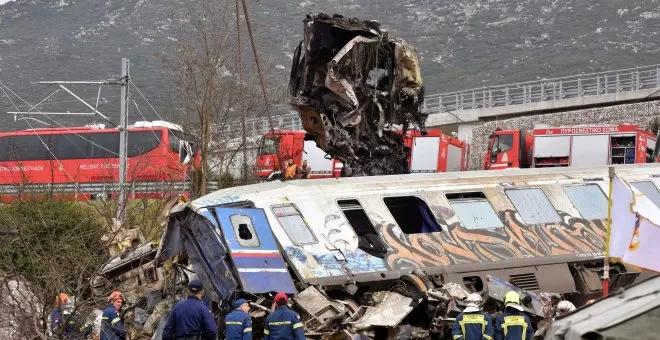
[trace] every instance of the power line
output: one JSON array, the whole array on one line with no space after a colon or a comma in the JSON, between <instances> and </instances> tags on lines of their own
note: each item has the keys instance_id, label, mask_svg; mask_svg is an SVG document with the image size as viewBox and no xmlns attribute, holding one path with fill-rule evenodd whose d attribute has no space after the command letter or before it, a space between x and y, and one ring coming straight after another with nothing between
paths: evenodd
<instances>
[{"instance_id":1,"label":"power line","mask_svg":"<svg viewBox=\"0 0 660 340\"><path fill-rule=\"evenodd\" d=\"M136 84L130 78L129 82L135 89L142 98L161 121L165 121L162 117L156 110L146 97L144 96L142 92ZM145 121L147 120L135 102L136 101L133 101L136 108L139 113ZM185 177L191 181L192 181L192 178L188 175L187 170L184 174ZM173 135L172 131L169 127L165 126L167 130L170 135ZM172 160L175 160L172 155L168 153L168 154ZM155 132L151 131L155 134Z\"/></svg>"}]
</instances>

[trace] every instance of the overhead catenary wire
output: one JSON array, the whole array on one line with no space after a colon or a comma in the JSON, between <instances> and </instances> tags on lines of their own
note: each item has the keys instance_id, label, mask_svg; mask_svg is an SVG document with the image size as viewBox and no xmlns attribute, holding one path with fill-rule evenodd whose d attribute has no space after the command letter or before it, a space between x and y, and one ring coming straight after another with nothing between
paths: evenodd
<instances>
[{"instance_id":1,"label":"overhead catenary wire","mask_svg":"<svg viewBox=\"0 0 660 340\"><path fill-rule=\"evenodd\" d=\"M100 145L95 143L79 134L75 131L63 125L42 112L38 110L35 111L41 114L48 119L61 127L66 131L71 133L86 141L88 143L101 149L106 151L112 155L119 157L119 154ZM15 103L7 93L5 89L27 105L34 108L39 105L32 105L8 87L4 83L0 82L0 88L13 106L16 107ZM57 163L61 165L62 163L55 154L50 146L43 139L40 134L35 134L40 141L40 142ZM65 167L61 167L65 173L74 184L78 192L85 194L94 194L91 192L83 191L79 184L67 170ZM77 144L72 143L76 149L82 153L85 152L79 148ZM27 120L26 121L31 130L36 130ZM151 130L155 137L158 138L158 137L153 130ZM187 173L185 173L186 178L190 179ZM21 113L22 118L26 118L24 114ZM66 136L67 140L71 141L70 137ZM150 165L150 167L154 167Z\"/></svg>"},{"instance_id":2,"label":"overhead catenary wire","mask_svg":"<svg viewBox=\"0 0 660 340\"><path fill-rule=\"evenodd\" d=\"M39 113L52 122L56 124L60 127L64 129L64 130L73 134L80 138L87 140L91 145L98 147L98 148L108 152L114 156L119 157L119 154L96 143L86 139L86 138L79 134L75 131L63 125L48 115L44 113L39 110L34 111ZM0 82L0 87L3 87L17 98L25 103L31 107L35 108L39 105L33 105L28 102L4 84L4 83ZM13 105L14 103L5 92L5 94ZM76 146L77 150L82 152L83 151ZM29 124L30 128L34 130L34 128ZM20 115L24 118L26 117L22 114Z\"/></svg>"},{"instance_id":3,"label":"overhead catenary wire","mask_svg":"<svg viewBox=\"0 0 660 340\"><path fill-rule=\"evenodd\" d=\"M143 99L158 118L159 120L164 121L164 120L147 98L143 94L137 85L130 78L129 82ZM137 103L133 100L134 105L142 118L146 121L147 119L138 107ZM192 179L186 171L184 175L188 180L192 181ZM169 134L172 135L172 131L168 126L166 128ZM158 138L154 130L151 130L154 136ZM168 154L171 159L174 160L172 155Z\"/></svg>"},{"instance_id":4,"label":"overhead catenary wire","mask_svg":"<svg viewBox=\"0 0 660 340\"><path fill-rule=\"evenodd\" d=\"M0 89L4 94L13 106L16 107L14 102L8 94L6 93L5 88L9 90L18 98L22 101L29 104L29 103L16 94L8 88L5 84L0 81ZM88 194L92 195L92 192L84 192L80 186L78 182L76 182L74 178L68 171L65 167L62 167L65 173L74 184L77 192L80 191L84 194ZM41 143L56 161L60 166L62 163L55 155L52 151L50 147L46 144L38 133L37 136ZM31 129L34 129L28 120L25 121ZM21 116L25 117L21 112Z\"/></svg>"}]
</instances>

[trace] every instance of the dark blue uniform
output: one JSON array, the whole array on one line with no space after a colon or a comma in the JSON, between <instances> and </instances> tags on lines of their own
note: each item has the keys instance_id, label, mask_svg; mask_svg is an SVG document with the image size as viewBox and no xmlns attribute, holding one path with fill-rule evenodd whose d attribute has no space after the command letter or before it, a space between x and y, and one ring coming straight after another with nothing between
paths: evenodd
<instances>
[{"instance_id":1,"label":"dark blue uniform","mask_svg":"<svg viewBox=\"0 0 660 340\"><path fill-rule=\"evenodd\" d=\"M226 335L226 340L252 340L252 320L251 315L241 310L235 309L229 314L225 318L225 323L226 327L225 331Z\"/></svg>"},{"instance_id":2,"label":"dark blue uniform","mask_svg":"<svg viewBox=\"0 0 660 340\"><path fill-rule=\"evenodd\" d=\"M495 331L495 340L531 340L534 334L534 332L530 318L525 313L512 308L506 308L504 312L496 318Z\"/></svg>"},{"instance_id":3,"label":"dark blue uniform","mask_svg":"<svg viewBox=\"0 0 660 340\"><path fill-rule=\"evenodd\" d=\"M299 317L296 313L285 306L278 306L277 309L266 318L264 333L264 340L305 340L303 324Z\"/></svg>"},{"instance_id":4,"label":"dark blue uniform","mask_svg":"<svg viewBox=\"0 0 660 340\"><path fill-rule=\"evenodd\" d=\"M163 331L163 338L164 340L198 336L202 339L216 339L218 330L212 314L208 307L198 298L194 296L190 297L177 303L169 314L168 319Z\"/></svg>"},{"instance_id":5,"label":"dark blue uniform","mask_svg":"<svg viewBox=\"0 0 660 340\"><path fill-rule=\"evenodd\" d=\"M464 313L458 315L452 329L453 340L459 339L464 340L492 340L494 335L494 329L489 315L483 312Z\"/></svg>"},{"instance_id":6,"label":"dark blue uniform","mask_svg":"<svg viewBox=\"0 0 660 340\"><path fill-rule=\"evenodd\" d=\"M104 310L102 316L101 325L101 329L100 340L121 340L125 339L126 331L118 314L114 306L108 305Z\"/></svg>"}]
</instances>

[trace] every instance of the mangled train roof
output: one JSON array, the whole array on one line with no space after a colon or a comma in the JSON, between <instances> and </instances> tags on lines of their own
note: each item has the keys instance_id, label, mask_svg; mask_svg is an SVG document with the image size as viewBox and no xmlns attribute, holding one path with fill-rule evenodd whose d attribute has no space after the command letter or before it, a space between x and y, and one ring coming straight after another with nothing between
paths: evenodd
<instances>
[{"instance_id":1,"label":"mangled train roof","mask_svg":"<svg viewBox=\"0 0 660 340\"><path fill-rule=\"evenodd\" d=\"M608 168L604 166L593 166L589 167L521 169L509 169L501 171L476 171L447 173L417 174L341 178L337 179L316 179L312 181L304 179L300 180L266 182L238 187L226 188L206 195L191 202L190 207L195 211L201 208L258 198L262 199L284 197L291 195L321 195L339 190L394 190L398 188L424 188L430 185L443 186L454 186L487 183L551 182L563 179L574 178L595 178L606 179L608 175ZM634 173L636 169L657 170L660 176L660 164L636 164L634 165L620 165L615 167L618 174Z\"/></svg>"},{"instance_id":2,"label":"mangled train roof","mask_svg":"<svg viewBox=\"0 0 660 340\"><path fill-rule=\"evenodd\" d=\"M660 331L660 325L657 321L660 316L660 275L633 286L621 292L613 294L593 304L582 307L574 312L557 319L546 331L544 339L570 340L591 339L626 339L630 338L645 339L657 338Z\"/></svg>"}]
</instances>

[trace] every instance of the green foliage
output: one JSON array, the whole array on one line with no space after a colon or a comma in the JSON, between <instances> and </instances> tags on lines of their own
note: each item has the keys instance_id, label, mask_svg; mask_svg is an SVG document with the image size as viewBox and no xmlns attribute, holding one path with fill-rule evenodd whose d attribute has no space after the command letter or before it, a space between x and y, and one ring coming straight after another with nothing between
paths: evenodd
<instances>
[{"instance_id":1,"label":"green foliage","mask_svg":"<svg viewBox=\"0 0 660 340\"><path fill-rule=\"evenodd\" d=\"M60 291L74 292L82 287L107 258L101 237L107 230L105 222L88 206L79 203L44 200L37 202L26 202L0 206L0 233L4 242L0 250L0 272L22 276L34 285L36 294L42 297L53 296Z\"/></svg>"}]
</instances>

